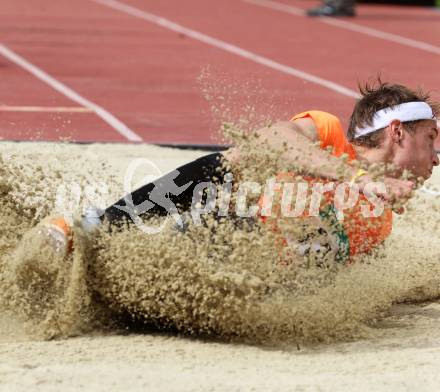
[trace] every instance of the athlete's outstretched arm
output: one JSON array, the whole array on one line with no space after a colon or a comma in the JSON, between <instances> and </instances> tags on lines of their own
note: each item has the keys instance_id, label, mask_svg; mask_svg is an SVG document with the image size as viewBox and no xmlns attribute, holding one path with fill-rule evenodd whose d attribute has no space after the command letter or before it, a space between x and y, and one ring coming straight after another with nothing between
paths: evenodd
<instances>
[{"instance_id":1,"label":"athlete's outstretched arm","mask_svg":"<svg viewBox=\"0 0 440 392\"><path fill-rule=\"evenodd\" d=\"M318 132L312 119L308 118L302 118L294 121L284 122L280 122L268 127L263 128L257 131L259 143L261 143L263 151L268 149L279 151L287 163L291 163L293 167L301 172L334 181L349 181L356 176L358 168L352 165L348 165L343 159L331 155L330 152L320 147ZM410 197L415 187L414 182L389 177L385 177L383 180L387 188L387 194L381 195L377 195L389 202L393 204L400 199L406 199ZM224 153L226 158L232 161L240 159L240 152L238 148L233 148ZM365 185L375 180L368 175L358 178L357 182L362 192Z\"/></svg>"}]
</instances>

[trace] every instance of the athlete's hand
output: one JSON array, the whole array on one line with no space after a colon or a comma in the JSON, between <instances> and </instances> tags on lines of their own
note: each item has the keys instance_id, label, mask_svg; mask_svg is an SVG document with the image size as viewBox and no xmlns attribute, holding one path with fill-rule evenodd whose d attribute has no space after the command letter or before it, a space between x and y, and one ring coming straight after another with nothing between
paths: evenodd
<instances>
[{"instance_id":1,"label":"athlete's hand","mask_svg":"<svg viewBox=\"0 0 440 392\"><path fill-rule=\"evenodd\" d=\"M375 195L390 205L393 211L401 215L404 211L403 204L412 197L416 188L416 182L408 180L398 179L391 177L384 177L380 180L374 179L369 175L365 175L359 178L358 184L361 190L364 194L368 193L367 188L368 190L367 184L374 182L382 182L385 186L386 192L382 193L377 192Z\"/></svg>"}]
</instances>

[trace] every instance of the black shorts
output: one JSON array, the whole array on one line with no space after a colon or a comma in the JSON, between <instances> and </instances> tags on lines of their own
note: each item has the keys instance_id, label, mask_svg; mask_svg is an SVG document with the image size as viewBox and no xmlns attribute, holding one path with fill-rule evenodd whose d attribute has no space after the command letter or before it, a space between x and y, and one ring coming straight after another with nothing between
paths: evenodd
<instances>
[{"instance_id":1,"label":"black shorts","mask_svg":"<svg viewBox=\"0 0 440 392\"><path fill-rule=\"evenodd\" d=\"M170 206L175 205L179 213L189 210L191 206L195 187L202 182L212 182L218 184L222 183L226 172L223 166L224 156L220 153L212 153L182 166L150 183L147 184L127 195L106 209L103 218L111 223L116 223L125 219L129 222L133 220L133 216L138 216L142 217L150 215L156 215L163 216L170 213Z\"/></svg>"}]
</instances>

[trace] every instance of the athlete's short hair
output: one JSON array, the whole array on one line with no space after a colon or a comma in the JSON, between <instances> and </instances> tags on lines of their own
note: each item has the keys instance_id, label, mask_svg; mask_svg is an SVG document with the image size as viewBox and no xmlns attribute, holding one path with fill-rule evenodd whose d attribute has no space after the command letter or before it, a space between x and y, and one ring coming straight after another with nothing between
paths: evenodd
<instances>
[{"instance_id":1,"label":"athlete's short hair","mask_svg":"<svg viewBox=\"0 0 440 392\"><path fill-rule=\"evenodd\" d=\"M431 100L430 94L419 88L414 90L402 85L383 82L379 76L375 81L366 83L358 86L361 94L361 98L357 100L352 114L350 118L350 123L347 132L347 139L353 144L370 148L375 148L379 147L384 139L384 128L373 132L367 135L355 138L355 131L357 127L360 128L372 125L374 116L376 112L382 109L410 102L424 102L430 105L436 117L440 111L440 104ZM404 122L404 129L412 133L414 132L418 122L423 120Z\"/></svg>"}]
</instances>

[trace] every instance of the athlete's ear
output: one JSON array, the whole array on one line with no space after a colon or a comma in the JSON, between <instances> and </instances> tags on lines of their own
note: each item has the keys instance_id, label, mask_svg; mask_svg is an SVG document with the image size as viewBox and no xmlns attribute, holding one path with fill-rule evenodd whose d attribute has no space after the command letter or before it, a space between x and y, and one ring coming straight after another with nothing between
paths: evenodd
<instances>
[{"instance_id":1,"label":"athlete's ear","mask_svg":"<svg viewBox=\"0 0 440 392\"><path fill-rule=\"evenodd\" d=\"M404 133L403 126L400 120L394 120L390 123L389 127L391 139L394 143L398 144L402 141L404 137Z\"/></svg>"}]
</instances>

